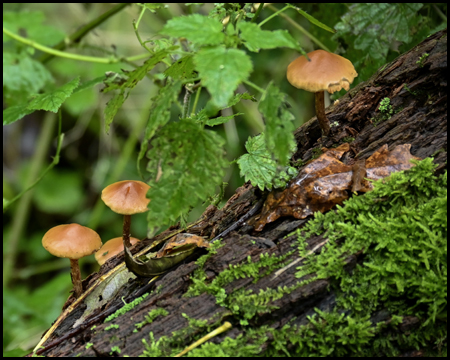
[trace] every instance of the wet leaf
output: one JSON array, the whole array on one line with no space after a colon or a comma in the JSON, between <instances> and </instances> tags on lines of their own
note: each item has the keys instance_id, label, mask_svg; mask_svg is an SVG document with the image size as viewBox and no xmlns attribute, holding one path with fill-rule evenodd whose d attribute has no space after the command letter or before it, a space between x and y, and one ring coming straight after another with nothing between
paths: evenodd
<instances>
[{"instance_id":1,"label":"wet leaf","mask_svg":"<svg viewBox=\"0 0 450 360\"><path fill-rule=\"evenodd\" d=\"M282 191L274 191L269 194L259 218L255 218L251 223L255 226L255 231L261 231L266 224L274 221L283 216L293 216L298 219L303 219L317 211L324 213L336 205L340 204L349 197L349 191L356 191L366 192L372 190L374 185L368 180L376 180L388 177L391 173L408 169L414 166L409 160L418 158L410 154L410 144L400 145L391 151L388 150L388 146L384 145L366 160L358 161L352 166L342 163L339 159L350 149L349 144L345 143L337 148L328 150L318 158L305 166L296 177L291 181L286 189Z\"/></svg>"}]
</instances>

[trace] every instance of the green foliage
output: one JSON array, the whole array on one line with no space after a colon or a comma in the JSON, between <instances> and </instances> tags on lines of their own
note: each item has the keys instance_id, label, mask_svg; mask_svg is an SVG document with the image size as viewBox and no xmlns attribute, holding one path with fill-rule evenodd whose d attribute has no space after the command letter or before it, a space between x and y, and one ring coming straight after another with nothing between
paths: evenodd
<instances>
[{"instance_id":1,"label":"green foliage","mask_svg":"<svg viewBox=\"0 0 450 360\"><path fill-rule=\"evenodd\" d=\"M351 5L346 13L335 27L337 32L334 36L335 40L350 47L347 53L358 72L357 82L363 81L369 78L378 68L398 55L398 53L406 50L406 45L411 44L415 45L427 35L438 31L426 16L421 15L420 11L425 5L421 3L410 3L406 4L400 3L360 3Z\"/></svg>"},{"instance_id":2,"label":"green foliage","mask_svg":"<svg viewBox=\"0 0 450 360\"><path fill-rule=\"evenodd\" d=\"M380 112L378 115L371 119L371 120L375 127L378 123L387 120L394 114L394 110L391 104L390 105L390 100L387 96L381 100L378 109Z\"/></svg>"},{"instance_id":3,"label":"green foliage","mask_svg":"<svg viewBox=\"0 0 450 360\"><path fill-rule=\"evenodd\" d=\"M266 131L265 140L267 148L280 165L287 165L292 154L296 150L296 146L293 132L294 128L292 122L293 116L287 109L285 101L284 102L285 95L271 82L268 86L260 101L259 109L264 116L266 121Z\"/></svg>"},{"instance_id":4,"label":"green foliage","mask_svg":"<svg viewBox=\"0 0 450 360\"><path fill-rule=\"evenodd\" d=\"M301 277L315 272L317 279L330 278L335 279L333 283L339 294L338 305L349 310L355 315L366 316L386 307L394 315L419 317L422 321L420 332L431 333L433 328L439 329L442 325L439 319L446 318L447 276L447 173L437 178L433 174L434 165L431 158L427 158L408 171L391 174L389 181L375 181L373 191L348 200L335 212L330 212L324 215L317 213L314 220L308 223L299 239L299 247L303 249L304 239L314 234L324 234L329 240L326 250L313 258L308 258L295 276ZM363 265L357 265L350 277L344 268L345 258L362 250L366 253ZM408 298L409 302L399 301L399 297ZM345 239L344 243L338 245L340 239Z\"/></svg>"},{"instance_id":5,"label":"green foliage","mask_svg":"<svg viewBox=\"0 0 450 360\"><path fill-rule=\"evenodd\" d=\"M117 324L111 324L111 325L105 328L105 332L106 331L113 329L118 329L119 327L119 325Z\"/></svg>"},{"instance_id":6,"label":"green foliage","mask_svg":"<svg viewBox=\"0 0 450 360\"><path fill-rule=\"evenodd\" d=\"M259 187L262 191L266 188L271 190L273 186L277 188L283 187L287 181L297 173L296 169L292 167L279 167L276 162L272 158L266 147L265 137L264 133L248 139L245 146L248 153L240 157L237 161L240 168L241 174L245 179L245 181L251 181L252 185Z\"/></svg>"},{"instance_id":7,"label":"green foliage","mask_svg":"<svg viewBox=\"0 0 450 360\"><path fill-rule=\"evenodd\" d=\"M152 175L153 180L148 182L151 187L147 194L150 199L148 219L150 229L175 220L184 213L214 192L215 184L219 183L223 176L223 169L227 164L224 158L224 152L222 147L224 142L216 133L202 129L199 125L188 119L183 119L178 122L169 124L162 129L159 137L152 141L153 148L146 154L149 159L147 169ZM159 178L155 179L159 170L163 173Z\"/></svg>"},{"instance_id":8,"label":"green foliage","mask_svg":"<svg viewBox=\"0 0 450 360\"><path fill-rule=\"evenodd\" d=\"M258 101L264 92L264 102L278 107L276 111L266 106L264 117L267 124L263 146L267 142L266 158L274 175L271 179L260 179L264 166L260 159L254 162L256 178L251 180L261 188L282 186L294 169L288 169L285 158L291 150L285 137L292 127L284 101L289 100L296 127L307 120L313 111L306 97L288 84L285 78L285 67L296 53L326 47L343 55L357 64L358 82L368 77L376 70L377 48L355 49L355 41L367 32L388 49L385 61L391 60L446 24L446 4L424 4L418 12L407 12L409 43L385 40L402 34L383 23L389 16L372 17L371 13L363 11L358 14L368 19L364 26L368 31L354 29L350 14L359 6L385 6L376 4L350 6L337 4L311 4L302 4L302 9L291 6L268 5L255 13L251 4L134 4L125 8L125 4L59 5L41 3L26 5L7 3L4 7L3 87L5 136L4 212L4 354L20 356L35 345L42 333L58 315L66 297L71 282L66 273L57 275L67 264L43 251L39 241L50 227L67 222L77 222L95 229L104 240L117 236L121 229L117 216L106 208L99 197L102 188L117 180L142 178L153 183L153 189L169 200L175 199L183 185L170 189L161 178L172 164L158 166L158 159L151 159L153 169L139 173L134 165L137 156L139 163L150 149L153 154L163 153L154 146L170 147L161 138L169 133L167 127L177 132L181 114L199 128L190 125L185 140L196 145L198 133L200 140L214 131L218 135L203 148L209 151L211 143L215 141L215 153L223 160L224 150L229 160L241 156L246 138L262 132L263 124L257 106L245 100ZM202 189L189 204L181 202L169 208L175 212L163 218L168 222L175 221L177 213L186 218L186 210L210 198L221 183L225 162L218 160L214 178L194 179L194 174L188 179ZM233 164L227 175L226 199L242 182ZM133 217L133 231L136 237L143 237L147 228L146 214L138 214ZM92 256L82 260L83 277L98 269ZM329 33L338 21L344 24L344 31L331 38ZM53 112L57 110L61 113L61 131L56 132ZM34 196L23 196L43 176L45 181L35 188ZM399 5L389 3L386 14L398 14ZM188 220L195 220L205 207L199 204ZM218 291L216 296L228 301L233 295ZM170 210L156 202L156 209L166 215ZM52 170L60 158L64 171ZM56 178L55 192L49 192L49 186ZM79 17L93 20L79 25ZM55 193L68 190L63 199ZM193 97L185 96L185 89L190 89ZM239 310L239 321L247 321ZM244 177L253 170L248 165ZM340 20L343 14L347 20L345 24ZM157 226L166 226L159 219ZM98 90L103 81L104 91ZM182 137L171 135L170 140ZM172 159L177 164L184 160ZM103 128L110 129L105 136ZM192 112L181 111L190 107ZM32 8L43 11L26 11ZM114 21L104 21L113 16Z\"/></svg>"}]
</instances>

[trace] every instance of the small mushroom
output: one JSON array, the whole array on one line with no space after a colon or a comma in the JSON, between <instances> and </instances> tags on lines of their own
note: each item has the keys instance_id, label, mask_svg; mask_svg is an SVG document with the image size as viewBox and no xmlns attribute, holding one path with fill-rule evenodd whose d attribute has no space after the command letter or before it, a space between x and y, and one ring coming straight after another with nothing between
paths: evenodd
<instances>
[{"instance_id":1,"label":"small mushroom","mask_svg":"<svg viewBox=\"0 0 450 360\"><path fill-rule=\"evenodd\" d=\"M82 292L81 274L78 262L78 259L92 254L99 249L102 245L100 237L95 231L89 228L74 223L72 224L56 226L47 231L42 240L43 247L53 255L58 257L69 258L71 266L71 276L76 298L80 296Z\"/></svg>"},{"instance_id":2,"label":"small mushroom","mask_svg":"<svg viewBox=\"0 0 450 360\"><path fill-rule=\"evenodd\" d=\"M124 251L124 247L122 237L117 237L112 239L111 239L104 243L102 247L95 253L95 257L100 266L104 264L108 260L123 251ZM131 236L130 241L132 245L133 245L140 240Z\"/></svg>"},{"instance_id":3,"label":"small mushroom","mask_svg":"<svg viewBox=\"0 0 450 360\"><path fill-rule=\"evenodd\" d=\"M114 183L106 187L102 192L101 198L107 206L116 213L124 215L123 230L123 240L124 246L131 247L130 238L131 215L148 211L147 205L151 199L145 198L150 186L141 181L127 180Z\"/></svg>"},{"instance_id":4,"label":"small mushroom","mask_svg":"<svg viewBox=\"0 0 450 360\"><path fill-rule=\"evenodd\" d=\"M328 136L330 129L330 124L325 114L324 95L324 91L331 93L339 91L343 88L347 91L350 89L350 85L358 75L352 63L347 59L338 55L322 50L316 50L307 54L310 61L304 56L299 57L289 64L287 71L287 79L294 87L315 93L315 108L318 121L324 135Z\"/></svg>"}]
</instances>

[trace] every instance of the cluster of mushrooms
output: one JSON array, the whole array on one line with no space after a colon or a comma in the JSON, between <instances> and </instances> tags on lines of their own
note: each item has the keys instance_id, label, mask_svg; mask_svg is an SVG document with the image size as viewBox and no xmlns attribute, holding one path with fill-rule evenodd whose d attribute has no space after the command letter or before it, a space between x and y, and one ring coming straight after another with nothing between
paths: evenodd
<instances>
[{"instance_id":1,"label":"cluster of mushrooms","mask_svg":"<svg viewBox=\"0 0 450 360\"><path fill-rule=\"evenodd\" d=\"M95 257L99 265L103 265L107 260L124 250L124 246L130 247L136 243L138 239L130 237L131 215L148 211L147 206L150 200L145 197L150 186L140 181L126 180L114 183L106 187L102 192L101 198L108 207L115 212L124 216L122 237L113 238L102 245L101 237L93 230L87 227L76 224L59 225L54 227L47 231L42 240L43 247L53 255L58 257L69 258L71 265L71 275L75 297L78 298L83 292L79 265L78 259L95 253Z\"/></svg>"},{"instance_id":2,"label":"cluster of mushrooms","mask_svg":"<svg viewBox=\"0 0 450 360\"><path fill-rule=\"evenodd\" d=\"M42 242L45 249L55 256L69 258L71 263L71 274L75 295L78 299L83 291L78 259L95 253L95 258L101 266L110 258L124 250L124 246L129 248L139 240L130 237L131 215L147 211L147 206L150 200L145 196L150 186L140 181L125 180L117 182L106 187L102 192L101 197L105 204L115 212L124 215L123 228L123 236L112 239L103 244L98 234L93 230L77 224L59 225L49 230L44 236ZM348 60L338 55L322 50L316 50L298 58L289 64L287 71L287 78L290 83L297 88L315 93L315 106L317 118L324 136L328 136L330 131L330 124L325 114L324 97L324 91L331 93L339 91L343 88L348 91L354 79L358 75L352 63Z\"/></svg>"}]
</instances>

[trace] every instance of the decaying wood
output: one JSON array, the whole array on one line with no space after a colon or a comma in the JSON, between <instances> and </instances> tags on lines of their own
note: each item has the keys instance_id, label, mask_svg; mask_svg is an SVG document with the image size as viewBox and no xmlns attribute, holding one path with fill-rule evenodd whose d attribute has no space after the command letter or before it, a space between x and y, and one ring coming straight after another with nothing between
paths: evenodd
<instances>
[{"instance_id":1,"label":"decaying wood","mask_svg":"<svg viewBox=\"0 0 450 360\"><path fill-rule=\"evenodd\" d=\"M311 160L314 148L329 147L350 136L356 138L351 144L352 153L347 162L367 158L384 143L391 149L400 144L411 144L411 153L421 159L434 154L440 170L446 167L447 147L447 30L437 33L378 71L372 78L353 89L334 106L327 108L326 114L331 123L337 121L339 126L333 127L329 137L322 143L320 128L315 117L294 132L299 147L292 160ZM234 325L231 330L211 340L218 343L227 336L234 338L242 332L238 319L234 318L227 309L217 304L214 296L207 294L189 298L183 297L191 283L190 278L197 266L193 260L205 252L199 251L182 264L157 279L153 288L161 286L162 291L152 293L141 304L114 321L120 328L102 332L110 323L103 324L102 313L118 307L122 302L121 298L131 299L136 292L147 284L149 279L137 278L123 287L114 299L92 314L91 318L98 316L95 332L89 326L41 354L48 356L109 356L112 346L119 346L122 355L137 356L143 353L142 339L149 341L148 334L152 331L155 339L186 327L189 322L180 314L185 313L191 318L229 321ZM209 281L231 265L242 263L249 257L256 262L263 253L282 255L292 250L292 245L296 240L295 235L284 239L285 235L305 224L308 219L298 220L287 216L269 224L260 232L255 232L252 227L245 223L222 240L226 244L204 264L204 269ZM335 296L328 288L328 280L318 280L297 289L270 304L277 306L276 310L256 315L249 323L257 326L267 324L277 330L295 317L293 324L307 324L307 316L314 314L312 309L331 310L335 303ZM221 210L210 206L195 225L190 227L189 232L201 236L206 236L211 239L245 215L264 194L249 184L244 184ZM237 289L251 289L255 294L261 289L292 286L299 280L295 278L296 266L291 266L275 276L271 273L253 284L253 278L238 279L224 287L227 293ZM84 309L80 307L64 320L46 343L51 343L70 331ZM157 307L166 309L169 315L144 326L139 332L133 332L134 324L143 321L148 312ZM378 106L384 97L389 97L395 112L390 118L375 125L374 121L380 114ZM84 281L84 287L88 288L95 280L124 260L122 255L112 259L102 266L98 274L94 274ZM174 227L154 238L135 245L132 252L141 249L153 241L159 241L178 228ZM417 318L407 317L397 331L406 332L420 323ZM307 250L316 248L327 239L320 236L309 238ZM381 312L373 317L374 322L389 320L389 313ZM358 255L347 258L348 267L354 266L359 259ZM194 337L194 333L186 335L185 346L189 345ZM416 63L424 52L430 54L421 64ZM297 259L299 255L294 252L286 261ZM88 342L95 344L86 349Z\"/></svg>"}]
</instances>

